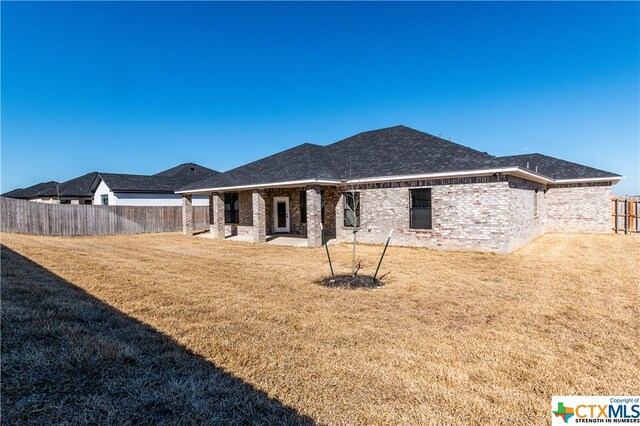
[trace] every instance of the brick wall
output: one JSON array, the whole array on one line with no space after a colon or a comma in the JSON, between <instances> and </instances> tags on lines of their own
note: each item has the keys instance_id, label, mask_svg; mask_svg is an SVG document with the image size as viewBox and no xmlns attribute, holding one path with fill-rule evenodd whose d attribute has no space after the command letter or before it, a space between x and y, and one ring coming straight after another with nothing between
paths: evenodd
<instances>
[{"instance_id":1,"label":"brick wall","mask_svg":"<svg viewBox=\"0 0 640 426\"><path fill-rule=\"evenodd\" d=\"M322 245L322 233L321 208L322 204L321 189L320 185L308 185L306 189L307 227L307 238L309 247L318 247Z\"/></svg>"},{"instance_id":2,"label":"brick wall","mask_svg":"<svg viewBox=\"0 0 640 426\"><path fill-rule=\"evenodd\" d=\"M182 222L183 234L188 235L193 235L194 226L193 225L193 216L192 199L192 195L182 195Z\"/></svg>"},{"instance_id":3,"label":"brick wall","mask_svg":"<svg viewBox=\"0 0 640 426\"><path fill-rule=\"evenodd\" d=\"M225 228L225 236L231 236L242 235L249 236L253 235L253 219L252 196L252 191L238 191L238 197L239 221L237 224L233 223L225 223L224 230ZM224 203L224 195L222 192L222 199Z\"/></svg>"},{"instance_id":4,"label":"brick wall","mask_svg":"<svg viewBox=\"0 0 640 426\"><path fill-rule=\"evenodd\" d=\"M611 233L611 182L600 183L563 185L550 186L547 194L547 213L548 217L547 232Z\"/></svg>"},{"instance_id":5,"label":"brick wall","mask_svg":"<svg viewBox=\"0 0 640 426\"><path fill-rule=\"evenodd\" d=\"M510 196L510 212L509 216L510 228L508 251L512 251L527 244L545 232L547 220L545 190L547 189L546 185L511 176L508 177Z\"/></svg>"},{"instance_id":6,"label":"brick wall","mask_svg":"<svg viewBox=\"0 0 640 426\"><path fill-rule=\"evenodd\" d=\"M365 243L384 243L390 230L394 230L392 245L421 246L437 249L507 253L523 246L545 232L611 232L610 212L611 183L547 186L511 176L485 176L464 178L369 184L355 187L360 194L363 229L358 232L358 240ZM267 234L273 233L273 197L282 196L289 197L291 233L306 235L308 226L301 219L300 193L304 188L265 189L265 217ZM324 223L328 236L344 241L352 240L352 230L343 224L344 201L341 190L331 187L321 187L324 192L325 218ZM432 230L411 229L409 217L410 189L430 188L432 197ZM225 225L226 235L252 235L253 215L251 191L241 191L239 195L240 223Z\"/></svg>"},{"instance_id":7,"label":"brick wall","mask_svg":"<svg viewBox=\"0 0 640 426\"><path fill-rule=\"evenodd\" d=\"M252 190L252 201L253 221L252 231L253 241L256 243L262 243L266 242L266 235L265 200L265 194L263 190Z\"/></svg>"},{"instance_id":8,"label":"brick wall","mask_svg":"<svg viewBox=\"0 0 640 426\"><path fill-rule=\"evenodd\" d=\"M306 223L301 223L300 202L300 192L304 190L304 188L276 188L265 190L266 202L266 218L267 234L272 234L274 226L274 197L289 197L289 210L290 232L293 234L297 234L306 235Z\"/></svg>"},{"instance_id":9,"label":"brick wall","mask_svg":"<svg viewBox=\"0 0 640 426\"><path fill-rule=\"evenodd\" d=\"M307 226L306 222L302 222L301 217L300 192L306 191L305 187L297 188L277 188L265 190L266 202L267 234L273 234L274 218L274 210L273 197L289 197L290 221L291 234L307 235ZM320 187L324 194L325 216L325 220L324 225L329 237L335 236L335 218L336 205L338 201L337 190L333 187Z\"/></svg>"},{"instance_id":10,"label":"brick wall","mask_svg":"<svg viewBox=\"0 0 640 426\"><path fill-rule=\"evenodd\" d=\"M511 249L509 239L511 228L510 222L511 212L510 206L511 194L508 179L504 176L490 176L484 177L387 183L364 185L359 186L362 221L367 226L358 233L358 240L367 243L384 243L390 230L394 230L392 244L467 251L483 251L506 252ZM409 216L410 188L431 188L432 202L432 230L410 230ZM352 230L343 224L344 196L340 196L336 215L338 240L349 241L352 237Z\"/></svg>"},{"instance_id":11,"label":"brick wall","mask_svg":"<svg viewBox=\"0 0 640 426\"><path fill-rule=\"evenodd\" d=\"M339 200L339 193L336 187L323 187L324 199L324 210L325 208L324 226L327 238L334 238L336 235L336 218L337 220L336 212Z\"/></svg>"}]
</instances>

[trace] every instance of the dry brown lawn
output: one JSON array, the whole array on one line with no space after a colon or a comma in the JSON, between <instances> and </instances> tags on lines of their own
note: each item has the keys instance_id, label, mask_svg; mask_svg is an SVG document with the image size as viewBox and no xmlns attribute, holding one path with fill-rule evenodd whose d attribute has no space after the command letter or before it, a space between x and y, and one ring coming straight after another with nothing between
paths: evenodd
<instances>
[{"instance_id":1,"label":"dry brown lawn","mask_svg":"<svg viewBox=\"0 0 640 426\"><path fill-rule=\"evenodd\" d=\"M549 424L552 395L619 395L640 393L640 298L640 239L619 235L546 235L511 255L441 252L424 249L389 247L383 268L386 286L371 290L330 289L313 284L329 272L324 250L262 245L184 237L177 234L66 238L36 237L4 234L2 268L2 411L4 420L14 423L52 419L52 423L210 423L429 424ZM365 273L371 273L381 249L377 246L359 246ZM349 271L349 246L332 246L337 273Z\"/></svg>"}]
</instances>

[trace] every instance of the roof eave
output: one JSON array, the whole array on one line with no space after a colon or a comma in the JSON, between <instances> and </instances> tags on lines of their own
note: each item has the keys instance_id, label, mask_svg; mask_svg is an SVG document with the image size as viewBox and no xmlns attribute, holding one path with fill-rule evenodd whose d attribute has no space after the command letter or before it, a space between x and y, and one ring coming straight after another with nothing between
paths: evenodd
<instances>
[{"instance_id":1,"label":"roof eave","mask_svg":"<svg viewBox=\"0 0 640 426\"><path fill-rule=\"evenodd\" d=\"M456 178L480 176L489 176L497 173L519 177L532 181L547 184L583 183L596 182L608 182L617 183L623 176L567 179L555 179L527 169L519 166L513 167L506 167L445 172L405 175L385 176L346 180L347 181L333 180L306 180L283 182L257 184L237 186L217 187L176 191L177 194L202 194L206 193L257 189L277 187L293 187L311 184L329 185L348 184L357 184L404 181L436 179Z\"/></svg>"},{"instance_id":2,"label":"roof eave","mask_svg":"<svg viewBox=\"0 0 640 426\"><path fill-rule=\"evenodd\" d=\"M593 182L612 182L612 184L617 184L620 180L624 178L624 176L610 176L608 177L601 177L587 178L565 179L555 179L553 183L556 184L584 183Z\"/></svg>"},{"instance_id":3,"label":"roof eave","mask_svg":"<svg viewBox=\"0 0 640 426\"><path fill-rule=\"evenodd\" d=\"M144 194L175 194L175 192L171 190L157 190L127 189L114 189L110 191L114 193L115 193Z\"/></svg>"},{"instance_id":4,"label":"roof eave","mask_svg":"<svg viewBox=\"0 0 640 426\"><path fill-rule=\"evenodd\" d=\"M543 183L552 183L553 179L537 173L518 167L500 167L502 168L480 169L445 172L405 175L387 176L357 179L351 179L345 183L352 184L386 182L435 179L456 178L482 176L490 176L498 173L503 174L509 174L525 178L531 180Z\"/></svg>"},{"instance_id":5,"label":"roof eave","mask_svg":"<svg viewBox=\"0 0 640 426\"><path fill-rule=\"evenodd\" d=\"M222 192L242 190L247 190L268 188L272 188L276 187L280 188L285 187L298 187L304 185L337 185L343 182L339 180L329 179L305 179L307 180L290 181L267 183L244 185L220 187L215 187L199 189L175 191L178 194L204 194L214 192Z\"/></svg>"}]
</instances>

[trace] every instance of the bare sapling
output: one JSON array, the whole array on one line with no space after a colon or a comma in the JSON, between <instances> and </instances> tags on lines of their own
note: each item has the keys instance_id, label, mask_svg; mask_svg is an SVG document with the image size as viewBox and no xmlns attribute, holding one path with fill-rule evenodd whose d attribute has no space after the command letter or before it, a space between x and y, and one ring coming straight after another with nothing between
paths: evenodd
<instances>
[{"instance_id":1,"label":"bare sapling","mask_svg":"<svg viewBox=\"0 0 640 426\"><path fill-rule=\"evenodd\" d=\"M356 259L357 234L360 230L368 227L370 221L363 221L360 206L360 195L355 186L351 186L348 190L344 192L345 218L345 222L352 230L353 237L352 242L351 271L351 275L355 276L360 268L357 264Z\"/></svg>"}]
</instances>

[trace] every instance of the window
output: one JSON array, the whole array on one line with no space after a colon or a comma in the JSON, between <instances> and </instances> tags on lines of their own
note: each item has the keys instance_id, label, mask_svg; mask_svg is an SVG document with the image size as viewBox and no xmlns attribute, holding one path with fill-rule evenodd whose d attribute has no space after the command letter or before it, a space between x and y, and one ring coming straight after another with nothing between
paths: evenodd
<instances>
[{"instance_id":1,"label":"window","mask_svg":"<svg viewBox=\"0 0 640 426\"><path fill-rule=\"evenodd\" d=\"M300 216L301 223L306 223L307 221L307 214L306 191L302 190L304 191L300 191L300 210L301 218Z\"/></svg>"},{"instance_id":2,"label":"window","mask_svg":"<svg viewBox=\"0 0 640 426\"><path fill-rule=\"evenodd\" d=\"M71 204L71 200L60 200L59 203L62 204Z\"/></svg>"},{"instance_id":3,"label":"window","mask_svg":"<svg viewBox=\"0 0 640 426\"><path fill-rule=\"evenodd\" d=\"M104 205L108 205L108 194L103 194L105 195L101 195L101 204Z\"/></svg>"},{"instance_id":4,"label":"window","mask_svg":"<svg viewBox=\"0 0 640 426\"><path fill-rule=\"evenodd\" d=\"M431 189L417 189L413 190L410 190L410 229L432 229L432 219L431 196Z\"/></svg>"},{"instance_id":5,"label":"window","mask_svg":"<svg viewBox=\"0 0 640 426\"><path fill-rule=\"evenodd\" d=\"M307 210L306 191L300 191L300 205L301 219L301 223L307 223ZM324 223L325 221L325 207L324 194L324 190L321 190L321 222Z\"/></svg>"},{"instance_id":6,"label":"window","mask_svg":"<svg viewBox=\"0 0 640 426\"><path fill-rule=\"evenodd\" d=\"M238 193L225 193L225 223L239 223L239 219L238 198L239 198Z\"/></svg>"},{"instance_id":7,"label":"window","mask_svg":"<svg viewBox=\"0 0 640 426\"><path fill-rule=\"evenodd\" d=\"M84 203L85 205L89 205L93 204L93 201L89 199L85 200L84 199Z\"/></svg>"},{"instance_id":8,"label":"window","mask_svg":"<svg viewBox=\"0 0 640 426\"><path fill-rule=\"evenodd\" d=\"M344 192L344 227L355 227L359 226L360 222L360 196L359 192Z\"/></svg>"}]
</instances>

